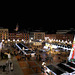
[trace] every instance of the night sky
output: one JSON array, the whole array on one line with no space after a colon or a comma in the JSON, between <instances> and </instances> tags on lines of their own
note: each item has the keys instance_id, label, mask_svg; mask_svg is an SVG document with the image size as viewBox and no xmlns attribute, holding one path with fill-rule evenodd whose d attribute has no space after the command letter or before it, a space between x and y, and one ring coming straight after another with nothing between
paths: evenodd
<instances>
[{"instance_id":1,"label":"night sky","mask_svg":"<svg viewBox=\"0 0 75 75\"><path fill-rule=\"evenodd\" d=\"M53 12L50 8L50 11L45 10L41 10L37 11L39 10L33 10L35 11L28 9L28 12L25 8L25 12L24 9L18 10L17 7L14 11L11 7L10 11L9 8L7 11L7 9L2 11L0 15L0 27L8 28L10 32L11 31L12 31L16 28L17 22L19 26L19 30L21 30L21 31L25 29L25 30L29 31L27 30L31 31L36 30L40 30L50 33L55 33L57 29L58 30L65 29L75 28L75 22L74 15L69 15L69 12L67 15L67 12L55 10L53 8Z\"/></svg>"},{"instance_id":2,"label":"night sky","mask_svg":"<svg viewBox=\"0 0 75 75\"><path fill-rule=\"evenodd\" d=\"M67 23L67 24L63 22L59 22L56 20L49 20L52 18L48 19L44 18L46 19L42 18L38 17L40 18L29 18L22 16L24 17L20 16L15 16L9 17L8 15L8 18L4 18L1 20L0 21L0 27L9 28L9 31L12 31L16 28L17 22L19 26L19 30L24 30L24 29L28 31L39 30L40 30L50 33L55 33L57 29L58 30L65 29L75 28L75 24L73 24Z\"/></svg>"}]
</instances>

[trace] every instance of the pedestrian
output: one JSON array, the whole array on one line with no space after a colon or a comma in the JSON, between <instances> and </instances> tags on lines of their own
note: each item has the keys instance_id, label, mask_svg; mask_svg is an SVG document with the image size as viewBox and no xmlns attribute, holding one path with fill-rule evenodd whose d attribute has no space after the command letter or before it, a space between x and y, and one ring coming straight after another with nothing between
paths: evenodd
<instances>
[{"instance_id":1,"label":"pedestrian","mask_svg":"<svg viewBox=\"0 0 75 75\"><path fill-rule=\"evenodd\" d=\"M39 61L41 61L41 56L39 54Z\"/></svg>"},{"instance_id":2,"label":"pedestrian","mask_svg":"<svg viewBox=\"0 0 75 75\"><path fill-rule=\"evenodd\" d=\"M38 59L38 55L36 55L36 61Z\"/></svg>"},{"instance_id":3,"label":"pedestrian","mask_svg":"<svg viewBox=\"0 0 75 75\"><path fill-rule=\"evenodd\" d=\"M26 60L26 56L25 54L24 60Z\"/></svg>"},{"instance_id":4,"label":"pedestrian","mask_svg":"<svg viewBox=\"0 0 75 75\"><path fill-rule=\"evenodd\" d=\"M51 56L51 62L53 62L53 58Z\"/></svg>"},{"instance_id":5,"label":"pedestrian","mask_svg":"<svg viewBox=\"0 0 75 75\"><path fill-rule=\"evenodd\" d=\"M1 52L1 61L3 59L3 55L4 55L2 51Z\"/></svg>"},{"instance_id":6,"label":"pedestrian","mask_svg":"<svg viewBox=\"0 0 75 75\"><path fill-rule=\"evenodd\" d=\"M9 64L7 60L6 65L6 71L8 74L9 70Z\"/></svg>"},{"instance_id":7,"label":"pedestrian","mask_svg":"<svg viewBox=\"0 0 75 75\"><path fill-rule=\"evenodd\" d=\"M20 54L20 49L18 52L19 56Z\"/></svg>"},{"instance_id":8,"label":"pedestrian","mask_svg":"<svg viewBox=\"0 0 75 75\"><path fill-rule=\"evenodd\" d=\"M35 55L36 57L36 54Z\"/></svg>"},{"instance_id":9,"label":"pedestrian","mask_svg":"<svg viewBox=\"0 0 75 75\"><path fill-rule=\"evenodd\" d=\"M36 49L35 47L35 51L36 53Z\"/></svg>"},{"instance_id":10,"label":"pedestrian","mask_svg":"<svg viewBox=\"0 0 75 75\"><path fill-rule=\"evenodd\" d=\"M28 55L28 60L30 60L30 57Z\"/></svg>"},{"instance_id":11,"label":"pedestrian","mask_svg":"<svg viewBox=\"0 0 75 75\"><path fill-rule=\"evenodd\" d=\"M3 72L5 72L5 70L6 66L4 65L1 67L3 68Z\"/></svg>"},{"instance_id":12,"label":"pedestrian","mask_svg":"<svg viewBox=\"0 0 75 75\"><path fill-rule=\"evenodd\" d=\"M10 62L10 70L13 71L13 64L14 63Z\"/></svg>"},{"instance_id":13,"label":"pedestrian","mask_svg":"<svg viewBox=\"0 0 75 75\"><path fill-rule=\"evenodd\" d=\"M8 60L9 70L10 72L10 68L11 58L11 54L9 52L4 54L8 55Z\"/></svg>"},{"instance_id":14,"label":"pedestrian","mask_svg":"<svg viewBox=\"0 0 75 75\"><path fill-rule=\"evenodd\" d=\"M15 50L14 52L15 57L16 55Z\"/></svg>"},{"instance_id":15,"label":"pedestrian","mask_svg":"<svg viewBox=\"0 0 75 75\"><path fill-rule=\"evenodd\" d=\"M25 54L25 60L27 60L27 56Z\"/></svg>"},{"instance_id":16,"label":"pedestrian","mask_svg":"<svg viewBox=\"0 0 75 75\"><path fill-rule=\"evenodd\" d=\"M31 53L30 56L31 58Z\"/></svg>"},{"instance_id":17,"label":"pedestrian","mask_svg":"<svg viewBox=\"0 0 75 75\"><path fill-rule=\"evenodd\" d=\"M38 70L36 66L36 74Z\"/></svg>"}]
</instances>

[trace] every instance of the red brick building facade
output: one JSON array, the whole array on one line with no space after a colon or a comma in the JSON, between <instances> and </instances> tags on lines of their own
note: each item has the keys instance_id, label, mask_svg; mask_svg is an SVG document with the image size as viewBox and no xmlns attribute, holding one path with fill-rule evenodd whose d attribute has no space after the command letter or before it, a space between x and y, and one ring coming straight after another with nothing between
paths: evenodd
<instances>
[{"instance_id":1,"label":"red brick building facade","mask_svg":"<svg viewBox=\"0 0 75 75\"><path fill-rule=\"evenodd\" d=\"M73 41L74 37L74 35L72 34L56 34L56 39L60 40L58 39L62 40L67 41L65 40L69 41Z\"/></svg>"},{"instance_id":2,"label":"red brick building facade","mask_svg":"<svg viewBox=\"0 0 75 75\"><path fill-rule=\"evenodd\" d=\"M65 40L69 41L73 41L74 37L74 34L45 34L45 37L50 37L48 38L53 39L64 40L65 42Z\"/></svg>"}]
</instances>

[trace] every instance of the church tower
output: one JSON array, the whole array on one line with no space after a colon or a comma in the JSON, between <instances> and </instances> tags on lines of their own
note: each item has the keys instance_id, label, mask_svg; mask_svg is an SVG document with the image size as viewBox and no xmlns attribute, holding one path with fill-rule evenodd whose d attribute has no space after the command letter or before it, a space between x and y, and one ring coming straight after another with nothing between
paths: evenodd
<instances>
[{"instance_id":1,"label":"church tower","mask_svg":"<svg viewBox=\"0 0 75 75\"><path fill-rule=\"evenodd\" d=\"M15 31L18 31L19 27L18 23L17 23Z\"/></svg>"}]
</instances>

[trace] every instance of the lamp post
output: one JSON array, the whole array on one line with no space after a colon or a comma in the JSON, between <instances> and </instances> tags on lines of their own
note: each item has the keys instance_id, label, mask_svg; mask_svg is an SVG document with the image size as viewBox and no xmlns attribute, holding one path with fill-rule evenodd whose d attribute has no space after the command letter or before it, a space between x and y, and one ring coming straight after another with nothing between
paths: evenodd
<instances>
[{"instance_id":1,"label":"lamp post","mask_svg":"<svg viewBox=\"0 0 75 75\"><path fill-rule=\"evenodd\" d=\"M13 44L15 44L15 39L13 39Z\"/></svg>"},{"instance_id":2,"label":"lamp post","mask_svg":"<svg viewBox=\"0 0 75 75\"><path fill-rule=\"evenodd\" d=\"M19 39L17 39L17 42L19 42Z\"/></svg>"},{"instance_id":3,"label":"lamp post","mask_svg":"<svg viewBox=\"0 0 75 75\"><path fill-rule=\"evenodd\" d=\"M3 48L4 38L2 41L2 50Z\"/></svg>"},{"instance_id":4,"label":"lamp post","mask_svg":"<svg viewBox=\"0 0 75 75\"><path fill-rule=\"evenodd\" d=\"M15 42L15 39L13 39L13 42Z\"/></svg>"},{"instance_id":5,"label":"lamp post","mask_svg":"<svg viewBox=\"0 0 75 75\"><path fill-rule=\"evenodd\" d=\"M42 66L44 69L43 75L46 70L46 63L44 62L43 61Z\"/></svg>"},{"instance_id":6,"label":"lamp post","mask_svg":"<svg viewBox=\"0 0 75 75\"><path fill-rule=\"evenodd\" d=\"M71 40L70 42L69 40L69 44L72 44Z\"/></svg>"},{"instance_id":7,"label":"lamp post","mask_svg":"<svg viewBox=\"0 0 75 75\"><path fill-rule=\"evenodd\" d=\"M4 42L4 39L1 41Z\"/></svg>"},{"instance_id":8,"label":"lamp post","mask_svg":"<svg viewBox=\"0 0 75 75\"><path fill-rule=\"evenodd\" d=\"M31 48L31 39L29 42Z\"/></svg>"}]
</instances>

